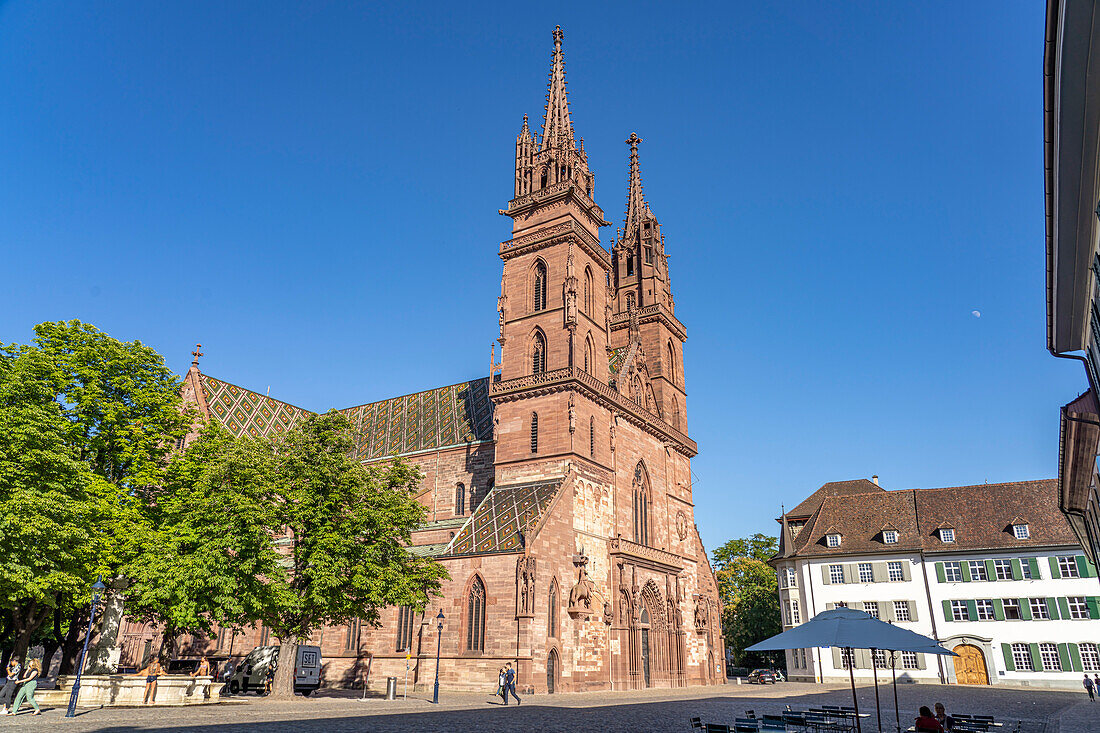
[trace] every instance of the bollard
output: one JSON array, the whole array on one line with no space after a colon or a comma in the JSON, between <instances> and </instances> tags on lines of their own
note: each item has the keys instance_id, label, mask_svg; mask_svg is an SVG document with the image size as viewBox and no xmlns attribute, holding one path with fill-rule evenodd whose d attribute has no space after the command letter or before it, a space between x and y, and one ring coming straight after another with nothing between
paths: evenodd
<instances>
[{"instance_id":1,"label":"bollard","mask_svg":"<svg viewBox=\"0 0 1100 733\"><path fill-rule=\"evenodd\" d=\"M387 677L386 692L385 700L396 700L397 679L396 677Z\"/></svg>"}]
</instances>

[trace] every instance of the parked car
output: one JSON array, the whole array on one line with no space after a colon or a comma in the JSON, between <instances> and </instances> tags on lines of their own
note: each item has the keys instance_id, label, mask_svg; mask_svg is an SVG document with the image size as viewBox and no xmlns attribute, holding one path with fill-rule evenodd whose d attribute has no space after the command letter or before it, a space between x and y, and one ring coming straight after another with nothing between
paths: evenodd
<instances>
[{"instance_id":1,"label":"parked car","mask_svg":"<svg viewBox=\"0 0 1100 733\"><path fill-rule=\"evenodd\" d=\"M263 693L268 672L272 663L278 660L280 646L255 647L243 660L236 665L236 670L228 677L228 689L231 694L252 691ZM295 669L294 690L308 696L319 687L321 663L321 654L319 646L299 645Z\"/></svg>"},{"instance_id":2,"label":"parked car","mask_svg":"<svg viewBox=\"0 0 1100 733\"><path fill-rule=\"evenodd\" d=\"M779 680L774 670L766 669L755 669L749 674L747 679L751 683L767 684L769 683L774 684Z\"/></svg>"}]
</instances>

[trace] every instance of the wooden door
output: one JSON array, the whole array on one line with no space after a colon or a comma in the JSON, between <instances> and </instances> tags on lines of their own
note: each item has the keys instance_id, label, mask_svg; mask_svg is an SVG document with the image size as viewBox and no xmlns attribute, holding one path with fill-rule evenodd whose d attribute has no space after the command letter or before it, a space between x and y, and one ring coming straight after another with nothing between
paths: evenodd
<instances>
[{"instance_id":1,"label":"wooden door","mask_svg":"<svg viewBox=\"0 0 1100 733\"><path fill-rule=\"evenodd\" d=\"M973 645L965 644L957 646L953 650L958 656L954 660L956 679L959 684L984 685L990 685L984 656L981 650Z\"/></svg>"}]
</instances>

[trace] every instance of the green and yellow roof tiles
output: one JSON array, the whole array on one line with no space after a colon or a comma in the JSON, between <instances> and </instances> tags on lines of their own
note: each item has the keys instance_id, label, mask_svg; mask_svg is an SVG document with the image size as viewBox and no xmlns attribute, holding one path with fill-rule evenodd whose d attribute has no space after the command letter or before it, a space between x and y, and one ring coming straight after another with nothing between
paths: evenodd
<instances>
[{"instance_id":1,"label":"green and yellow roof tiles","mask_svg":"<svg viewBox=\"0 0 1100 733\"><path fill-rule=\"evenodd\" d=\"M515 551L521 550L524 545L524 538L532 533L562 484L562 479L494 487L475 512L451 542L449 553L457 555Z\"/></svg>"}]
</instances>

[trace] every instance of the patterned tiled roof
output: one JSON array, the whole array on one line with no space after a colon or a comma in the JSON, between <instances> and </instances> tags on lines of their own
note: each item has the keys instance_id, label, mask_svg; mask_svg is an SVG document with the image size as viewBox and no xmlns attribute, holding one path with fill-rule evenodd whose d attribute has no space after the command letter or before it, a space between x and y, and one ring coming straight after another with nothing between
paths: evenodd
<instances>
[{"instance_id":1,"label":"patterned tiled roof","mask_svg":"<svg viewBox=\"0 0 1100 733\"><path fill-rule=\"evenodd\" d=\"M629 350L629 345L612 350L609 357L609 372L612 374L617 374L621 368L623 361L626 357Z\"/></svg>"},{"instance_id":2,"label":"patterned tiled roof","mask_svg":"<svg viewBox=\"0 0 1100 733\"><path fill-rule=\"evenodd\" d=\"M395 455L491 440L493 407L488 395L488 378L475 380L340 410L353 423L357 436L356 458L369 460ZM238 437L246 434L259 438L284 431L298 418L311 412L204 374L201 383L211 415Z\"/></svg>"},{"instance_id":3,"label":"patterned tiled roof","mask_svg":"<svg viewBox=\"0 0 1100 733\"><path fill-rule=\"evenodd\" d=\"M527 536L536 526L541 516L555 496L563 481L559 480L536 482L494 487L451 543L451 554L470 554L512 551L522 549L521 533Z\"/></svg>"}]
</instances>

